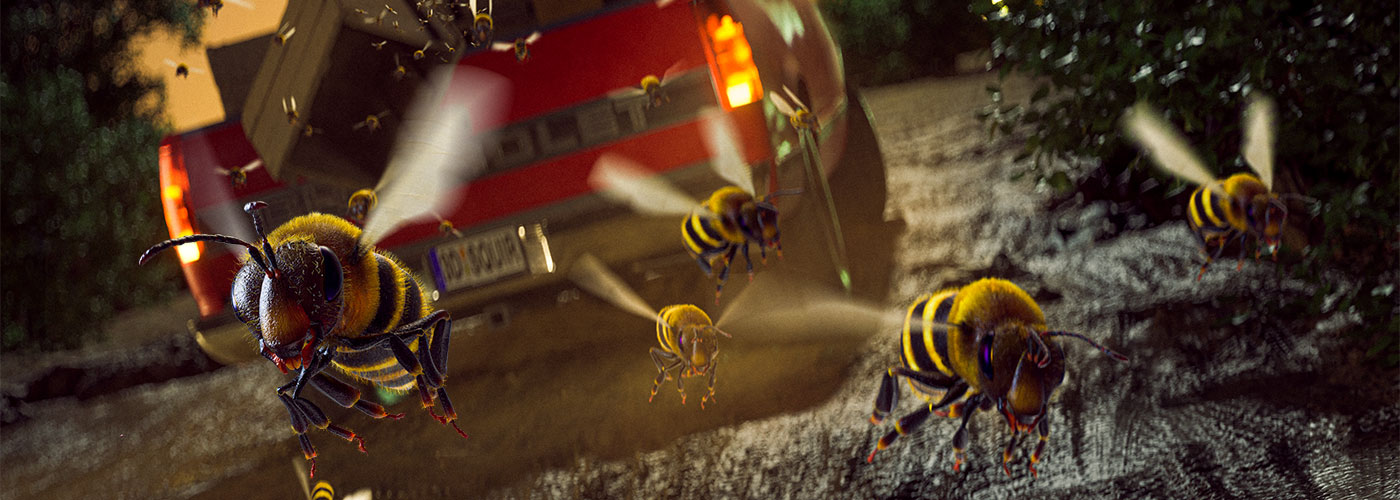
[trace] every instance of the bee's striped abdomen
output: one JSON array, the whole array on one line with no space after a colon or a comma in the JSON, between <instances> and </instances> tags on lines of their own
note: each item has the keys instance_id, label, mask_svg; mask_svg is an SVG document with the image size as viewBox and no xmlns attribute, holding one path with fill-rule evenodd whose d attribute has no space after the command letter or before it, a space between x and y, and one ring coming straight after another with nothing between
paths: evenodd
<instances>
[{"instance_id":1,"label":"bee's striped abdomen","mask_svg":"<svg viewBox=\"0 0 1400 500\"><path fill-rule=\"evenodd\" d=\"M678 332L670 326L673 322L675 317L680 310L680 306L673 305L663 308L658 314L660 320L657 325L657 340L659 345L664 349L672 353L681 353L678 343Z\"/></svg>"},{"instance_id":2,"label":"bee's striped abdomen","mask_svg":"<svg viewBox=\"0 0 1400 500\"><path fill-rule=\"evenodd\" d=\"M378 301L373 318L366 329L357 336L385 333L424 317L432 307L425 302L418 284L406 267L390 257L377 253L374 254L379 280ZM414 386L415 378L401 367L388 347L382 346L377 348L358 352L341 351L337 353L335 364L345 373L360 380L395 390L408 390ZM407 342L410 349L416 352L419 342ZM431 342L431 330L423 332L427 341Z\"/></svg>"},{"instance_id":3,"label":"bee's striped abdomen","mask_svg":"<svg viewBox=\"0 0 1400 500\"><path fill-rule=\"evenodd\" d=\"M1231 227L1227 217L1229 208L1226 203L1226 199L1213 193L1211 189L1203 186L1196 189L1189 200L1189 215L1195 227L1206 230L1223 231L1229 231Z\"/></svg>"},{"instance_id":4,"label":"bee's striped abdomen","mask_svg":"<svg viewBox=\"0 0 1400 500\"><path fill-rule=\"evenodd\" d=\"M946 290L936 294L926 295L915 301L908 311L901 336L902 360L905 367L916 371L931 372L936 371L945 375L954 376L954 372L948 367L948 329L946 325L956 294L956 290ZM916 384L915 388L922 392L941 392L941 389L920 387Z\"/></svg>"},{"instance_id":5,"label":"bee's striped abdomen","mask_svg":"<svg viewBox=\"0 0 1400 500\"><path fill-rule=\"evenodd\" d=\"M730 244L725 238L722 232L717 226L718 221L713 218L697 213L689 216L683 221L682 232L684 243L688 251L697 256L711 256L716 255L728 248Z\"/></svg>"}]
</instances>

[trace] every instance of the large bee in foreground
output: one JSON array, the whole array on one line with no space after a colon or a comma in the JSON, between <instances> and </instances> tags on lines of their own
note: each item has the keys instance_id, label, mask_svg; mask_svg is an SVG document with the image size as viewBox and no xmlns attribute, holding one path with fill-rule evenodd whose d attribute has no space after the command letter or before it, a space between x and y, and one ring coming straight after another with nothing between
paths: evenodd
<instances>
[{"instance_id":1,"label":"large bee in foreground","mask_svg":"<svg viewBox=\"0 0 1400 500\"><path fill-rule=\"evenodd\" d=\"M701 401L701 407L714 399L719 336L730 337L728 333L718 329L708 315L697 306L688 304L672 305L662 308L657 312L592 255L585 254L575 262L570 275L575 282L592 293L635 315L656 322L657 340L659 347L650 348L650 355L658 371L653 383L648 401L652 401L664 381L675 377L683 405L687 397L682 378L707 375L707 390Z\"/></svg>"},{"instance_id":2,"label":"large bee in foreground","mask_svg":"<svg viewBox=\"0 0 1400 500\"><path fill-rule=\"evenodd\" d=\"M639 166L617 156L605 155L599 159L588 181L605 196L627 204L638 212L657 215L686 215L680 228L684 246L707 275L713 275L715 266L720 267L715 295L717 304L728 276L730 263L741 248L749 277L753 278L753 268L749 253L750 244L756 244L765 263L770 247L781 259L781 248L777 209L772 202L773 197L798 192L794 190L774 192L762 198L756 197L752 173L743 158L732 122L721 110L705 112L702 120L706 145L712 155L711 164L720 177L733 184L716 190L705 201L698 201Z\"/></svg>"},{"instance_id":3,"label":"large bee in foreground","mask_svg":"<svg viewBox=\"0 0 1400 500\"><path fill-rule=\"evenodd\" d=\"M1024 291L1009 281L985 278L958 289L949 289L920 297L907 310L901 336L901 366L890 368L883 376L870 421L878 426L896 406L899 392L894 378L902 376L927 404L896 421L895 428L879 440L876 451L889 447L899 436L913 431L935 411L953 404L945 415L963 419L953 438L956 471L962 463L967 442L967 421L975 411L996 408L1004 417L1013 435L1003 454L1003 470L1010 475L1009 463L1020 432L1038 431L1039 441L1028 465L1033 476L1050 433L1046 410L1051 395L1064 379L1064 351L1052 338L1061 336L1081 339L1115 359L1125 362L1127 358L1079 334L1047 330L1041 309ZM867 459L873 461L874 450Z\"/></svg>"},{"instance_id":4,"label":"large bee in foreground","mask_svg":"<svg viewBox=\"0 0 1400 500\"><path fill-rule=\"evenodd\" d=\"M1275 107L1271 100L1255 95L1244 113L1244 141L1241 149L1244 159L1259 176L1239 172L1221 181L1210 174L1179 133L1145 103L1139 103L1126 114L1124 124L1128 136L1140 144L1163 170L1200 186L1190 196L1188 220L1191 230L1197 237L1206 259L1197 276L1198 282L1207 268L1221 253L1228 242L1234 238L1241 246L1238 269L1243 264L1245 236L1253 236L1276 261L1282 229L1287 218L1287 207L1278 194L1272 192ZM1256 260L1260 254L1260 248L1256 246Z\"/></svg>"},{"instance_id":5,"label":"large bee in foreground","mask_svg":"<svg viewBox=\"0 0 1400 500\"><path fill-rule=\"evenodd\" d=\"M363 439L352 430L332 422L317 405L301 394L309 384L346 409L353 407L374 418L401 418L402 414L390 415L382 405L361 399L361 390L326 371L330 366L351 379L401 393L416 389L428 414L466 437L456 423L457 415L445 389L451 321L447 311L434 309L428 292L402 261L374 246L400 224L436 209L464 170L485 164L471 129L473 115L498 112L504 91L503 79L483 71L457 69L456 74L441 72L421 88L386 168L385 177L375 189L380 201L360 228L338 216L316 213L296 217L267 234L261 212L268 205L255 201L244 206L259 239L253 242L218 234L200 234L175 238L150 247L139 259L142 264L162 250L203 240L243 246L249 251L231 289L233 311L255 337L261 354L284 372L295 370L295 379L276 389L276 395L289 412L291 424L314 476L316 451L305 433L311 426L326 430L365 449Z\"/></svg>"}]
</instances>

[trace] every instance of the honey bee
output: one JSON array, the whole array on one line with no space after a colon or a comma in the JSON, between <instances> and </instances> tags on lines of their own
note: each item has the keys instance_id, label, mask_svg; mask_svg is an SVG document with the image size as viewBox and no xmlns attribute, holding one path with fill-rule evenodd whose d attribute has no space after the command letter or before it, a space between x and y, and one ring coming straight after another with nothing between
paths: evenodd
<instances>
[{"instance_id":1,"label":"honey bee","mask_svg":"<svg viewBox=\"0 0 1400 500\"><path fill-rule=\"evenodd\" d=\"M291 26L290 23L284 23L277 32L274 39L279 45L285 45L290 38L294 35L296 28Z\"/></svg>"},{"instance_id":2,"label":"honey bee","mask_svg":"<svg viewBox=\"0 0 1400 500\"><path fill-rule=\"evenodd\" d=\"M407 76L407 67L402 63L398 54L394 54L395 68L392 73L395 80L401 80Z\"/></svg>"},{"instance_id":3,"label":"honey bee","mask_svg":"<svg viewBox=\"0 0 1400 500\"><path fill-rule=\"evenodd\" d=\"M1200 186L1191 195L1188 210L1188 223L1207 259L1196 276L1199 281L1207 268L1220 254L1231 239L1237 240L1241 248L1238 269L1242 267L1245 249L1244 240L1249 235L1257 240L1256 260L1263 246L1276 261L1281 234L1289 211L1279 194L1272 192L1275 107L1271 99L1257 95L1252 96L1244 115L1244 135L1241 151L1245 160L1258 176L1247 173L1238 173L1224 179L1217 179L1208 171L1181 135L1145 103L1139 103L1125 115L1124 127L1129 137L1136 141L1164 171Z\"/></svg>"},{"instance_id":4,"label":"honey bee","mask_svg":"<svg viewBox=\"0 0 1400 500\"><path fill-rule=\"evenodd\" d=\"M494 35L494 25L492 17L493 7L493 0L487 0L487 5L485 10L478 11L477 6L477 0L469 0L468 6L473 17L472 25L468 33L470 39L473 46L490 46Z\"/></svg>"},{"instance_id":5,"label":"honey bee","mask_svg":"<svg viewBox=\"0 0 1400 500\"><path fill-rule=\"evenodd\" d=\"M671 100L666 92L666 87L680 71L683 60L674 64L658 77L653 74L644 75L637 86L624 89L610 93L612 97L628 98L642 95L646 95L648 109L659 106Z\"/></svg>"},{"instance_id":6,"label":"honey bee","mask_svg":"<svg viewBox=\"0 0 1400 500\"><path fill-rule=\"evenodd\" d=\"M240 189L246 184L247 178L247 173L260 167L264 164L261 159L256 159L240 167L226 168L219 168L218 171L229 178L232 185L235 189Z\"/></svg>"},{"instance_id":7,"label":"honey bee","mask_svg":"<svg viewBox=\"0 0 1400 500\"><path fill-rule=\"evenodd\" d=\"M495 42L491 44L492 50L504 52L513 50L516 58L518 62L523 63L530 57L529 47L528 46L536 41L541 37L541 33L537 31L526 37L518 38L513 42Z\"/></svg>"},{"instance_id":8,"label":"honey bee","mask_svg":"<svg viewBox=\"0 0 1400 500\"><path fill-rule=\"evenodd\" d=\"M189 74L193 73L198 74L203 74L207 71L199 68L193 68L183 62L177 62L167 58L163 62L168 66L174 68L176 77L188 79Z\"/></svg>"},{"instance_id":9,"label":"honey bee","mask_svg":"<svg viewBox=\"0 0 1400 500\"><path fill-rule=\"evenodd\" d=\"M304 494L307 500L335 500L335 488L327 481L317 481L313 487L307 479L308 472L302 463L294 460L293 467L296 472ZM372 492L366 487L343 496L341 500L372 500Z\"/></svg>"},{"instance_id":10,"label":"honey bee","mask_svg":"<svg viewBox=\"0 0 1400 500\"><path fill-rule=\"evenodd\" d=\"M385 40L381 40L383 41L370 43L370 46L374 47L377 50L382 50L387 43L389 41Z\"/></svg>"},{"instance_id":11,"label":"honey bee","mask_svg":"<svg viewBox=\"0 0 1400 500\"><path fill-rule=\"evenodd\" d=\"M355 9L355 12L365 15L362 19L364 24L373 24L382 26L384 20L390 12L390 10L386 4L386 8L378 14L374 16L369 16L367 11L360 9Z\"/></svg>"},{"instance_id":12,"label":"honey bee","mask_svg":"<svg viewBox=\"0 0 1400 500\"><path fill-rule=\"evenodd\" d=\"M224 0L197 0L197 6L201 8L209 8L212 14L217 18L219 12L224 6ZM248 9L253 9L254 7L253 3L247 0L228 0L228 3L236 5Z\"/></svg>"},{"instance_id":13,"label":"honey bee","mask_svg":"<svg viewBox=\"0 0 1400 500\"><path fill-rule=\"evenodd\" d=\"M787 97L770 90L770 98L777 109L783 114L789 117L790 124L797 130L811 132L818 129L818 120L816 115L810 111L806 105L787 87L783 85L783 90Z\"/></svg>"},{"instance_id":14,"label":"honey bee","mask_svg":"<svg viewBox=\"0 0 1400 500\"><path fill-rule=\"evenodd\" d=\"M586 253L575 262L570 277L583 288L624 310L640 317L656 322L656 333L659 346L650 348L650 355L658 371L652 385L648 402L653 401L663 381L675 378L683 405L687 399L683 379L694 376L707 376L706 394L701 398L701 407L714 400L719 336L731 337L731 335L717 328L708 315L697 306L688 304L671 305L657 310L652 308L595 257Z\"/></svg>"},{"instance_id":15,"label":"honey bee","mask_svg":"<svg viewBox=\"0 0 1400 500\"><path fill-rule=\"evenodd\" d=\"M382 119L391 113L387 109L377 114L368 115L365 119L355 124L352 128L354 130L359 130L366 127L370 133L378 131L382 126L381 119Z\"/></svg>"},{"instance_id":16,"label":"honey bee","mask_svg":"<svg viewBox=\"0 0 1400 500\"><path fill-rule=\"evenodd\" d=\"M282 100L282 106L290 125L294 126L298 126L300 121L300 116L298 111L296 102L294 97L287 97Z\"/></svg>"},{"instance_id":17,"label":"honey bee","mask_svg":"<svg viewBox=\"0 0 1400 500\"><path fill-rule=\"evenodd\" d=\"M912 432L937 410L952 405L945 415L962 420L953 440L955 459L954 470L958 470L964 459L963 450L968 446L967 425L973 412L994 408L1004 416L1013 436L1002 454L1004 472L1011 474L1008 464L1020 433L1036 429L1040 439L1028 465L1033 476L1050 433L1046 410L1051 394L1062 383L1065 367L1063 350L1052 338L1065 337L1080 339L1117 360L1126 362L1127 358L1077 333L1047 330L1042 310L1023 290L1007 280L984 278L958 289L948 289L920 297L908 308L901 336L901 366L889 368L883 376L870 421L878 426L896 406L899 394L896 377L905 377L913 391L927 403L896 421L895 429L883 436L867 460L872 462L876 452L889 446L900 436Z\"/></svg>"},{"instance_id":18,"label":"honey bee","mask_svg":"<svg viewBox=\"0 0 1400 500\"><path fill-rule=\"evenodd\" d=\"M431 47L432 41L430 40L425 43L424 47L418 50L413 53L413 58L415 61L423 59L426 55L426 51Z\"/></svg>"},{"instance_id":19,"label":"honey bee","mask_svg":"<svg viewBox=\"0 0 1400 500\"><path fill-rule=\"evenodd\" d=\"M442 204L452 182L464 167L482 165L477 137L471 133L472 114L494 111L505 84L479 70L466 76L460 91L452 92L450 72L441 72L423 86L407 116L413 117L394 149L376 195L378 208L368 215L363 229L342 218L317 212L293 218L269 233L264 231L261 201L244 205L259 239L251 242L219 234L194 234L158 243L140 256L140 264L168 248L191 242L210 241L246 247L249 253L234 279L231 295L234 315L248 327L258 344L259 352L285 373L296 370L294 379L276 389L277 397L289 413L291 424L314 477L316 451L306 433L309 428L321 428L366 450L362 436L330 420L316 404L301 395L308 384L341 406L356 409L374 418L402 418L402 414L389 414L382 405L361 399L361 390L326 371L332 367L350 379L396 392L418 391L423 408L440 423L451 426L465 439L445 386L452 319L447 311L433 308L430 294L402 261L374 245L399 225Z\"/></svg>"},{"instance_id":20,"label":"honey bee","mask_svg":"<svg viewBox=\"0 0 1400 500\"><path fill-rule=\"evenodd\" d=\"M348 204L348 218L356 222L362 223L366 219L369 212L377 203L377 197L373 190L365 188L354 192L349 199Z\"/></svg>"},{"instance_id":21,"label":"honey bee","mask_svg":"<svg viewBox=\"0 0 1400 500\"><path fill-rule=\"evenodd\" d=\"M705 142L712 156L711 165L722 179L733 184L716 190L704 201L698 201L628 160L608 153L600 157L589 177L590 184L608 198L627 204L638 212L656 215L685 215L680 229L684 246L706 274L713 277L716 264L719 268L716 290L716 304L728 277L730 263L741 248L751 280L754 274L749 252L750 244L756 244L765 263L769 247L781 258L781 248L777 209L771 200L777 196L798 193L794 190L777 191L761 198L756 195L751 171L743 159L732 123L722 111L711 110L702 119Z\"/></svg>"}]
</instances>

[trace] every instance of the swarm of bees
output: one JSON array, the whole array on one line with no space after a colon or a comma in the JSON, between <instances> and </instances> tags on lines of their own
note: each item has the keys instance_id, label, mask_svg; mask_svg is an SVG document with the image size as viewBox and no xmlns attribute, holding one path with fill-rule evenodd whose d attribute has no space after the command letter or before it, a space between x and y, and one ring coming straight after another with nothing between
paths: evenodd
<instances>
[{"instance_id":1,"label":"swarm of bees","mask_svg":"<svg viewBox=\"0 0 1400 500\"><path fill-rule=\"evenodd\" d=\"M220 234L199 234L167 240L148 249L138 260L143 263L162 251L188 242L209 241L246 247L248 255L234 279L231 296L235 316L245 324L257 342L259 353L284 373L295 370L295 377L274 392L289 414L291 425L314 477L316 450L306 432L312 428L323 429L366 450L362 436L332 421L318 405L302 396L305 388L312 385L338 405L357 409L373 418L401 418L404 414L390 414L382 405L362 399L360 389L327 371L331 367L350 379L397 392L417 391L422 405L432 417L466 437L445 387L451 326L449 312L434 308L430 293L398 258L374 245L396 227L424 211L423 196L439 201L446 191L444 179L453 178L463 166L478 165L485 160L470 155L470 113L490 109L502 85L485 79L473 86L474 102L463 103L445 99L449 75L443 74L428 84L409 112L415 119L393 152L385 180L361 202L366 215L364 230L339 216L317 213L298 216L267 233L262 214L268 204L256 201L245 205L258 239L251 242ZM294 99L283 101L290 121L297 123Z\"/></svg>"},{"instance_id":2,"label":"swarm of bees","mask_svg":"<svg viewBox=\"0 0 1400 500\"><path fill-rule=\"evenodd\" d=\"M1239 269L1243 264L1246 236L1257 240L1256 260L1264 248L1276 260L1281 235L1288 213L1287 207L1279 195L1273 192L1274 132L1276 111L1272 100L1256 94L1252 96L1243 117L1244 129L1243 157L1258 176L1247 173L1238 173L1220 180L1209 172L1181 135L1145 103L1138 104L1125 115L1124 126L1127 134L1145 150L1159 167L1171 174L1198 185L1189 200L1188 223L1207 259L1195 279L1200 280L1208 266L1219 257L1227 243L1233 240L1240 245Z\"/></svg>"},{"instance_id":3,"label":"swarm of bees","mask_svg":"<svg viewBox=\"0 0 1400 500\"><path fill-rule=\"evenodd\" d=\"M730 263L741 249L750 278L754 275L749 250L751 244L756 244L764 261L770 248L781 257L781 248L777 209L771 200L777 196L797 193L793 191L777 191L761 198L757 197L751 172L740 149L732 123L726 114L717 110L706 113L703 119L706 144L712 156L711 165L719 176L731 184L715 191L701 203L626 159L608 153L599 158L588 181L605 196L630 206L640 213L673 216L684 215L681 226L681 235L684 246L706 274L713 276L715 266L719 268L716 290L716 305L728 276Z\"/></svg>"},{"instance_id":4,"label":"swarm of bees","mask_svg":"<svg viewBox=\"0 0 1400 500\"><path fill-rule=\"evenodd\" d=\"M920 297L908 308L901 334L901 365L887 370L882 379L870 419L878 426L897 405L899 392L895 377L905 377L913 391L928 403L897 421L895 429L883 436L867 460L873 462L874 454L924 423L934 411L952 405L946 416L963 419L954 436L955 470L960 469L968 442L967 426L973 412L994 408L1004 416L1012 435L1003 455L1003 470L1010 476L1009 465L1019 434L1035 430L1040 438L1028 466L1033 475L1050 433L1046 410L1051 395L1063 380L1065 369L1063 349L1052 339L1056 336L1080 339L1120 362L1128 359L1080 334L1048 330L1040 307L1017 285L1001 279L983 279L958 289L949 289Z\"/></svg>"}]
</instances>

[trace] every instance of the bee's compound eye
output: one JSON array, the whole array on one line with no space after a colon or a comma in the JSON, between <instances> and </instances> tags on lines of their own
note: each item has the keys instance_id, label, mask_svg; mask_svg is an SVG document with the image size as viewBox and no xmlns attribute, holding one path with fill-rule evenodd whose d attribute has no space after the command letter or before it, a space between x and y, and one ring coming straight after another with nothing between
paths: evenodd
<instances>
[{"instance_id":1,"label":"bee's compound eye","mask_svg":"<svg viewBox=\"0 0 1400 500\"><path fill-rule=\"evenodd\" d=\"M994 380L993 353L995 334L985 334L979 341L979 358L978 356L979 367L986 378L989 380Z\"/></svg>"},{"instance_id":2,"label":"bee's compound eye","mask_svg":"<svg viewBox=\"0 0 1400 500\"><path fill-rule=\"evenodd\" d=\"M328 302L334 300L340 295L343 283L343 271L338 259L332 251L321 245L320 250L322 258L322 270L324 281L324 289L325 298Z\"/></svg>"}]
</instances>

